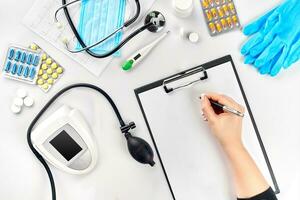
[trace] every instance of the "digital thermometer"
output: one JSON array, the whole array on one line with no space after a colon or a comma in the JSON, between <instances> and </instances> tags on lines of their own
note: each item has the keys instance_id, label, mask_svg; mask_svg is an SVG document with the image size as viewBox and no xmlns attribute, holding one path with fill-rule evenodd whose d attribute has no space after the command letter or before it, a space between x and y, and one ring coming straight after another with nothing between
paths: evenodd
<instances>
[{"instance_id":1,"label":"digital thermometer","mask_svg":"<svg viewBox=\"0 0 300 200\"><path fill-rule=\"evenodd\" d=\"M128 59L123 63L122 68L124 71L128 71L132 69L144 59L154 48L156 46L168 35L170 31L167 32L163 34L151 43L136 52Z\"/></svg>"},{"instance_id":2,"label":"digital thermometer","mask_svg":"<svg viewBox=\"0 0 300 200\"><path fill-rule=\"evenodd\" d=\"M77 110L64 105L42 122L36 126L32 133L32 142L37 151L50 163L59 169L71 174L82 174L90 172L94 167L97 161L97 149L90 129L82 114Z\"/></svg>"}]
</instances>

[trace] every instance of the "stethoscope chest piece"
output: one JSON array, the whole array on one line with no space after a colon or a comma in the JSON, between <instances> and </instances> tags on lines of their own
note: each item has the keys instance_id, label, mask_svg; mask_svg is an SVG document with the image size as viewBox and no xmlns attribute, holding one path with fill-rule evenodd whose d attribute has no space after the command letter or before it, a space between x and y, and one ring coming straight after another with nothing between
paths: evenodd
<instances>
[{"instance_id":1,"label":"stethoscope chest piece","mask_svg":"<svg viewBox=\"0 0 300 200\"><path fill-rule=\"evenodd\" d=\"M153 11L146 15L145 22L143 23L147 24L152 23L153 25L149 27L148 28L149 31L152 32L156 33L162 31L166 23L166 20L163 14L157 11Z\"/></svg>"}]
</instances>

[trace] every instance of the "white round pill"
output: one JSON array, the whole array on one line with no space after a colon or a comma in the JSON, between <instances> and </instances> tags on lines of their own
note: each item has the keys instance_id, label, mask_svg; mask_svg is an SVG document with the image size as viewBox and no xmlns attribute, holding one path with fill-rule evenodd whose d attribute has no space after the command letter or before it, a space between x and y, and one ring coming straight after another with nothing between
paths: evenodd
<instances>
[{"instance_id":1,"label":"white round pill","mask_svg":"<svg viewBox=\"0 0 300 200\"><path fill-rule=\"evenodd\" d=\"M17 114L21 112L21 107L14 104L11 106L11 111L15 114Z\"/></svg>"},{"instance_id":2,"label":"white round pill","mask_svg":"<svg viewBox=\"0 0 300 200\"><path fill-rule=\"evenodd\" d=\"M18 89L17 92L17 96L21 98L25 98L27 95L27 91L23 89Z\"/></svg>"},{"instance_id":3,"label":"white round pill","mask_svg":"<svg viewBox=\"0 0 300 200\"><path fill-rule=\"evenodd\" d=\"M188 37L190 42L195 43L197 43L199 41L199 37L198 33L193 32L191 33L190 33Z\"/></svg>"},{"instance_id":4,"label":"white round pill","mask_svg":"<svg viewBox=\"0 0 300 200\"><path fill-rule=\"evenodd\" d=\"M28 107L31 107L34 103L34 102L33 98L32 98L28 96L24 99L24 105Z\"/></svg>"},{"instance_id":5,"label":"white round pill","mask_svg":"<svg viewBox=\"0 0 300 200\"><path fill-rule=\"evenodd\" d=\"M15 99L14 97L13 104L19 107L23 106L24 102L22 98L18 97L16 97Z\"/></svg>"}]
</instances>

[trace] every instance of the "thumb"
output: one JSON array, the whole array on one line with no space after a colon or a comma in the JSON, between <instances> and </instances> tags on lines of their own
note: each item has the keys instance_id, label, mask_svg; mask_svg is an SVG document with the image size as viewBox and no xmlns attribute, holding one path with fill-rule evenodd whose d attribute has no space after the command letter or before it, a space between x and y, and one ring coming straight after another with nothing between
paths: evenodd
<instances>
[{"instance_id":1,"label":"thumb","mask_svg":"<svg viewBox=\"0 0 300 200\"><path fill-rule=\"evenodd\" d=\"M202 94L201 96L202 106L202 110L205 116L209 122L214 122L217 118L217 116L213 109L209 100L205 94Z\"/></svg>"}]
</instances>

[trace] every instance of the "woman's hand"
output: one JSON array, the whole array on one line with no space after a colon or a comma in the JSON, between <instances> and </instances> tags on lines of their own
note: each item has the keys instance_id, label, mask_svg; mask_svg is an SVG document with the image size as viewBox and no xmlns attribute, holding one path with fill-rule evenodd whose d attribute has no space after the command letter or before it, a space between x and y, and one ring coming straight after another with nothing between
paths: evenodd
<instances>
[{"instance_id":1,"label":"woman's hand","mask_svg":"<svg viewBox=\"0 0 300 200\"><path fill-rule=\"evenodd\" d=\"M229 97L222 95L211 93L201 95L202 108L203 114L204 119L207 121L210 128L217 139L224 148L235 146L240 146L242 143L241 135L242 129L242 117L237 116L231 113L223 112L217 114L209 100L210 99L219 103L230 107L244 113L245 109Z\"/></svg>"},{"instance_id":2,"label":"woman's hand","mask_svg":"<svg viewBox=\"0 0 300 200\"><path fill-rule=\"evenodd\" d=\"M248 152L243 145L241 136L242 128L242 117L237 116L231 113L221 112L212 106L209 100L210 99L219 103L230 107L243 113L246 111L243 107L227 96L210 93L201 96L202 108L204 120L207 121L210 128L213 133L222 146L232 168L237 192L237 196L241 198L247 198L252 197L265 191L269 188L268 184Z\"/></svg>"}]
</instances>

